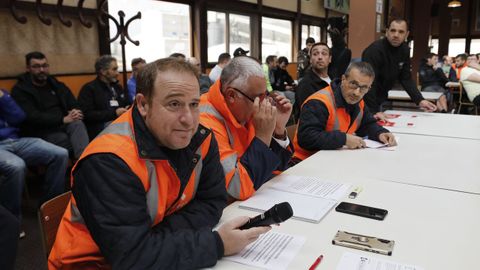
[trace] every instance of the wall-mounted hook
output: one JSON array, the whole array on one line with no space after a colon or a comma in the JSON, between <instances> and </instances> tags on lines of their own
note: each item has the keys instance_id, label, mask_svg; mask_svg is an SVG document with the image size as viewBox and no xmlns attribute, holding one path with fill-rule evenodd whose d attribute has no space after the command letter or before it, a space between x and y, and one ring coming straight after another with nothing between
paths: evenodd
<instances>
[{"instance_id":1,"label":"wall-mounted hook","mask_svg":"<svg viewBox=\"0 0 480 270\"><path fill-rule=\"evenodd\" d=\"M63 1L64 0L58 0L57 5L57 13L58 17L62 24L68 27L70 27L72 26L72 22L70 20L66 20L62 11Z\"/></svg>"},{"instance_id":2,"label":"wall-mounted hook","mask_svg":"<svg viewBox=\"0 0 480 270\"><path fill-rule=\"evenodd\" d=\"M98 6L97 11L97 19L99 23L102 27L105 27L108 22L108 16L110 16L111 17L105 9L104 7L107 2L105 1L107 0L101 0ZM107 20L105 22L104 20L104 16L107 16Z\"/></svg>"},{"instance_id":3,"label":"wall-mounted hook","mask_svg":"<svg viewBox=\"0 0 480 270\"><path fill-rule=\"evenodd\" d=\"M15 5L16 0L10 0L9 6L11 11L12 15L17 22L24 24L27 22L27 18L25 16L21 16L17 13Z\"/></svg>"},{"instance_id":4,"label":"wall-mounted hook","mask_svg":"<svg viewBox=\"0 0 480 270\"><path fill-rule=\"evenodd\" d=\"M83 8L84 0L79 0L77 7L78 12L78 16L81 24L86 27L89 28L93 27L92 26L92 23L91 23L86 20L85 19L83 13Z\"/></svg>"},{"instance_id":5,"label":"wall-mounted hook","mask_svg":"<svg viewBox=\"0 0 480 270\"><path fill-rule=\"evenodd\" d=\"M52 21L48 18L47 18L43 15L42 6L42 0L36 0L36 11L37 15L39 18L41 22L47 25L51 25Z\"/></svg>"}]
</instances>

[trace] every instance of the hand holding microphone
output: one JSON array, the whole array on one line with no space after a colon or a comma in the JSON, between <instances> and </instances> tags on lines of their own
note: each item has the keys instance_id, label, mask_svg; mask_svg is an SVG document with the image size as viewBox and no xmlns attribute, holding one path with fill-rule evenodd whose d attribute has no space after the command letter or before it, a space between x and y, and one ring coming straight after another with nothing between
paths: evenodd
<instances>
[{"instance_id":1,"label":"hand holding microphone","mask_svg":"<svg viewBox=\"0 0 480 270\"><path fill-rule=\"evenodd\" d=\"M275 205L271 208L263 213L255 217L249 219L249 221L240 227L238 228L242 230L248 229L253 227L264 226L268 226L273 224L277 224L283 222L293 216L293 210L288 202L284 202Z\"/></svg>"}]
</instances>

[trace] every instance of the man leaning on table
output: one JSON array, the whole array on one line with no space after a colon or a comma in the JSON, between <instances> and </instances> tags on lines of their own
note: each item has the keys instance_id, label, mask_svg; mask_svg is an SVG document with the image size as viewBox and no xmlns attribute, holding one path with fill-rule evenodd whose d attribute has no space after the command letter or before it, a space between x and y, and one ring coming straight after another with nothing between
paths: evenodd
<instances>
[{"instance_id":1,"label":"man leaning on table","mask_svg":"<svg viewBox=\"0 0 480 270\"><path fill-rule=\"evenodd\" d=\"M216 225L226 204L226 196L224 174L219 158L218 145L212 132L199 124L199 87L196 69L184 61L172 58L165 58L146 65L139 73L137 79L137 92L134 106L118 118L90 143L72 170L72 198L60 223L55 242L49 257L49 269L194 269L212 266L223 256L234 254L258 238L260 234L268 231L270 227L258 227L246 230L237 229L248 221L248 217L239 217L225 223L216 232L211 229Z\"/></svg>"},{"instance_id":2,"label":"man leaning on table","mask_svg":"<svg viewBox=\"0 0 480 270\"><path fill-rule=\"evenodd\" d=\"M307 99L302 106L298 125L293 144L295 150L293 159L294 163L305 159L319 150L331 150L341 148L345 146L350 149L365 148L365 143L362 137L366 136L370 139L379 141L392 146L397 145L394 136L387 130L376 123L376 120L365 105L362 97L368 92L373 82L375 75L371 65L365 62L351 63L340 80L318 91Z\"/></svg>"},{"instance_id":3,"label":"man leaning on table","mask_svg":"<svg viewBox=\"0 0 480 270\"><path fill-rule=\"evenodd\" d=\"M228 193L232 199L244 200L253 195L256 190L271 178L275 170L286 170L292 154L290 141L287 136L285 127L292 110L292 105L286 97L278 95L273 98L269 96L266 87L266 80L261 66L252 57L240 56L233 59L230 64L223 69L220 78L212 85L209 92L201 96L200 119L201 123L212 130L219 143L220 158L226 177L226 185Z\"/></svg>"}]
</instances>

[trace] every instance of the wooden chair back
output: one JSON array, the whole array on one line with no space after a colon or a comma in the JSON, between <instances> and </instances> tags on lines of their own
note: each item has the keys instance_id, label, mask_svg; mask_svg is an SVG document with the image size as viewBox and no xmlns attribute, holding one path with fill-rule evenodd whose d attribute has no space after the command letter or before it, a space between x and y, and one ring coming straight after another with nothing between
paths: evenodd
<instances>
[{"instance_id":1,"label":"wooden chair back","mask_svg":"<svg viewBox=\"0 0 480 270\"><path fill-rule=\"evenodd\" d=\"M59 225L71 197L71 191L68 191L42 204L38 212L40 226L40 230L45 254L46 254L47 258L54 243Z\"/></svg>"}]
</instances>

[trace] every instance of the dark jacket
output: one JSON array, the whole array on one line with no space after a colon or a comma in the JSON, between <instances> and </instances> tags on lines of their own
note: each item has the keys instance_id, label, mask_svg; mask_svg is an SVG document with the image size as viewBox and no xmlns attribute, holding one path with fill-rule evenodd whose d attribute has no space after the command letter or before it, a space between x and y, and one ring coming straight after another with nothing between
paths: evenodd
<instances>
[{"instance_id":1,"label":"dark jacket","mask_svg":"<svg viewBox=\"0 0 480 270\"><path fill-rule=\"evenodd\" d=\"M220 162L217 143L213 137L207 156L203 161L199 185L194 198L188 205L170 215L164 217L163 221L152 228L150 215L147 210L146 193L141 181L119 157L108 153L91 155L80 162L73 173L74 183L72 190L79 210L93 238L106 260L115 269L195 269L214 265L223 255L223 243L217 232L212 232L212 227L216 225L226 204L225 178ZM181 181L181 188L177 196L181 194L195 166L194 159L196 150L210 133L197 131L188 147L178 150L170 150L157 145L153 136L148 130L138 111L134 108L133 116L135 139L139 153L146 153L146 159L167 160ZM117 243L113 247L110 243Z\"/></svg>"},{"instance_id":2,"label":"dark jacket","mask_svg":"<svg viewBox=\"0 0 480 270\"><path fill-rule=\"evenodd\" d=\"M300 81L298 86L296 90L295 102L294 106L295 118L297 119L300 112L300 109L303 103L309 96L318 91L328 86L329 84L321 79L316 73L314 73L312 69L308 69L305 74L304 78Z\"/></svg>"},{"instance_id":3,"label":"dark jacket","mask_svg":"<svg viewBox=\"0 0 480 270\"><path fill-rule=\"evenodd\" d=\"M18 81L12 89L12 96L20 107L23 109L26 114L26 121L23 122L21 129L24 136L29 136L40 137L44 134L63 129L63 118L67 115L70 110L79 108L78 103L68 87L63 83L57 80L53 76L48 76L47 82L58 98L60 103L62 113L55 114L46 112L38 91L32 83L31 78L29 73L24 73L18 77Z\"/></svg>"},{"instance_id":4,"label":"dark jacket","mask_svg":"<svg viewBox=\"0 0 480 270\"><path fill-rule=\"evenodd\" d=\"M422 90L427 87L430 86L440 86L445 89L445 85L448 81L442 69L438 67L435 71L433 68L434 67L427 65L424 61L420 64L419 69L419 80L422 87Z\"/></svg>"},{"instance_id":5,"label":"dark jacket","mask_svg":"<svg viewBox=\"0 0 480 270\"><path fill-rule=\"evenodd\" d=\"M399 81L414 102L417 104L424 99L420 92L418 90L415 83L411 77L410 49L406 43L404 43L398 47L391 46L387 39L383 38L374 42L362 52L362 60L371 64L375 72L375 79L369 92L365 95L364 100L371 112L375 113L380 110L380 105L388 99L388 91L391 90L397 80Z\"/></svg>"},{"instance_id":6,"label":"dark jacket","mask_svg":"<svg viewBox=\"0 0 480 270\"><path fill-rule=\"evenodd\" d=\"M7 139L14 139L18 138L18 130L19 132L18 126L23 122L26 117L22 109L20 108L9 94L9 93L1 89L0 89L4 94L0 99L0 141Z\"/></svg>"},{"instance_id":7,"label":"dark jacket","mask_svg":"<svg viewBox=\"0 0 480 270\"><path fill-rule=\"evenodd\" d=\"M327 107L321 100L309 100L302 108L299 121L297 136L298 144L307 151L332 150L340 148L346 143L346 133L339 131L325 131L328 120L329 114ZM378 136L382 133L390 132L378 125L375 119L365 105L364 114L360 126L356 131L356 135L361 137L368 136L370 139L378 141ZM358 103L353 105L346 103L341 92L341 86L339 82L334 89L335 102L338 109L344 107L351 117L351 125L360 112L360 107Z\"/></svg>"},{"instance_id":8,"label":"dark jacket","mask_svg":"<svg viewBox=\"0 0 480 270\"><path fill-rule=\"evenodd\" d=\"M96 79L84 85L79 94L78 100L80 107L84 114L84 121L88 131L91 140L103 130L105 123L115 120L117 117L115 110L120 107L125 107L131 104L123 89L119 84L111 84L116 94L114 95L111 88L97 77ZM117 105L111 106L110 102L115 99L119 104Z\"/></svg>"},{"instance_id":9,"label":"dark jacket","mask_svg":"<svg viewBox=\"0 0 480 270\"><path fill-rule=\"evenodd\" d=\"M292 78L287 71L279 67L277 67L274 71L274 82L272 85L273 90L281 91L285 91L285 86L287 85L291 86L295 83L294 82Z\"/></svg>"}]
</instances>

